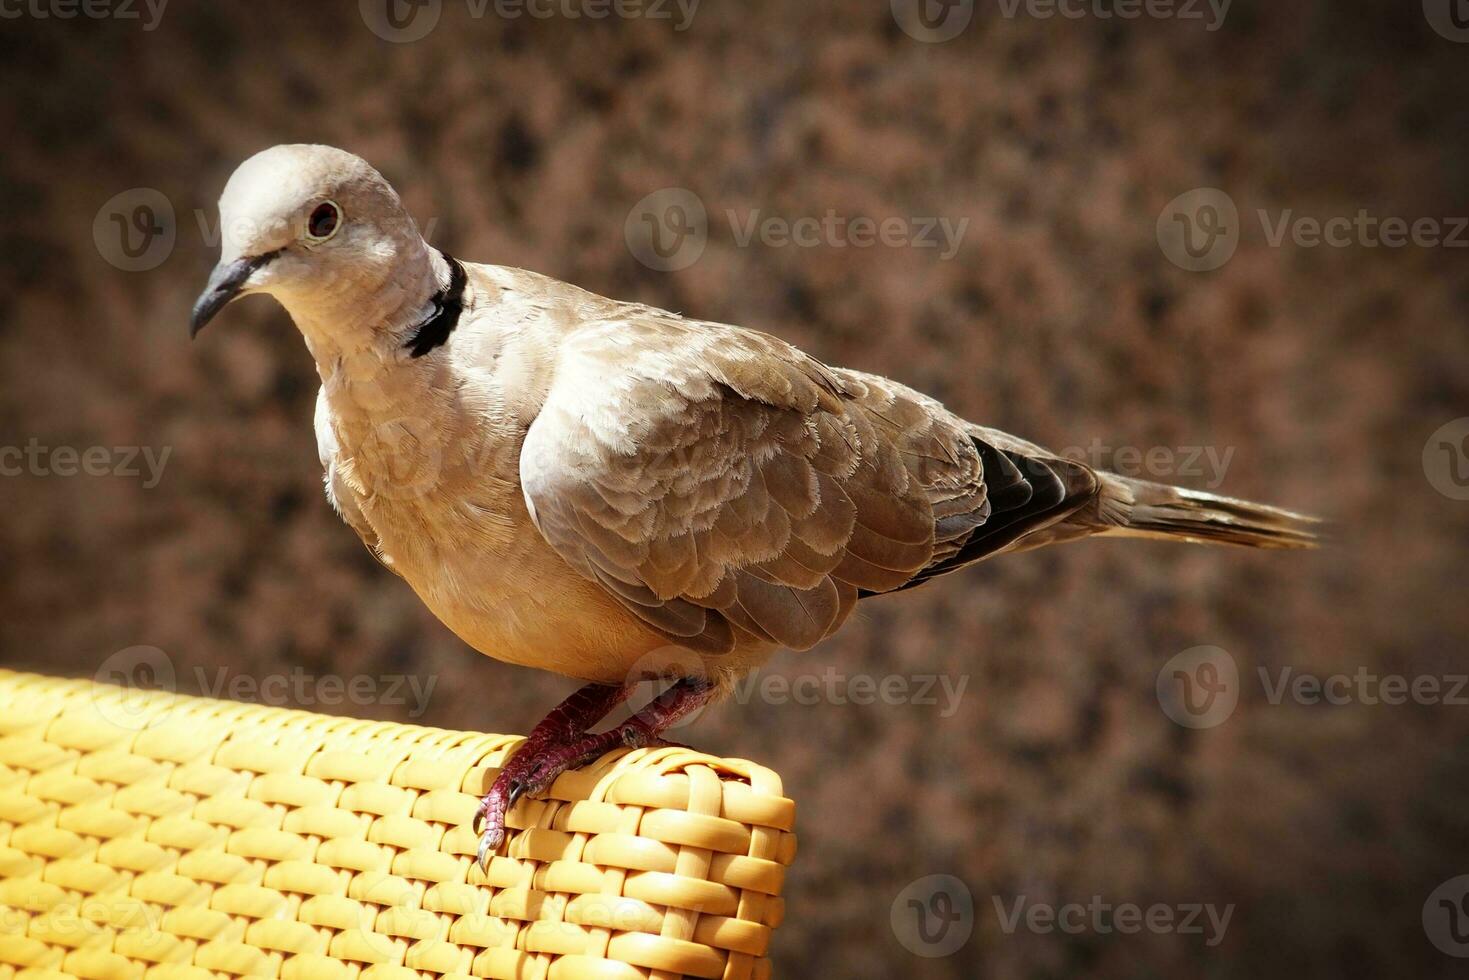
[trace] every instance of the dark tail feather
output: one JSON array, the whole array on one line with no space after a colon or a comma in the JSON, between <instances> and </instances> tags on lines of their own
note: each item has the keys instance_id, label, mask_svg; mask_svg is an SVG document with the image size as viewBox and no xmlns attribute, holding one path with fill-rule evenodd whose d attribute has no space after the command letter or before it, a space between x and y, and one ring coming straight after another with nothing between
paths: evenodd
<instances>
[{"instance_id":1,"label":"dark tail feather","mask_svg":"<svg viewBox=\"0 0 1469 980\"><path fill-rule=\"evenodd\" d=\"M1320 543L1319 519L1276 507L1109 474L1099 474L1104 482L1098 503L1105 534L1218 543L1257 548L1290 549L1314 548Z\"/></svg>"}]
</instances>

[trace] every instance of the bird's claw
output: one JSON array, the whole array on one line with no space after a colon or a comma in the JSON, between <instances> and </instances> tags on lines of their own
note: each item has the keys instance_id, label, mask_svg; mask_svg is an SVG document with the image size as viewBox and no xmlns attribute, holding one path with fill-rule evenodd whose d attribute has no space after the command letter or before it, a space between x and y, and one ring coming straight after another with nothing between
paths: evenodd
<instances>
[{"instance_id":1,"label":"bird's claw","mask_svg":"<svg viewBox=\"0 0 1469 980\"><path fill-rule=\"evenodd\" d=\"M506 795L506 810L507 812L514 807L519 800L526 794L528 788L526 783L518 779L511 781L509 789Z\"/></svg>"},{"instance_id":2,"label":"bird's claw","mask_svg":"<svg viewBox=\"0 0 1469 980\"><path fill-rule=\"evenodd\" d=\"M696 707L710 698L713 687L680 682L680 698L669 700L667 691L660 698L661 709L648 719L632 720L605 732L588 734L585 727L603 718L607 711L626 698L627 689L594 685L592 694L580 692L545 720L506 762L496 775L477 812L473 828L481 836L475 857L482 871L488 872L489 856L506 841L508 812L526 797L546 793L562 773L580 767L614 748L676 745L660 738L661 731L691 705ZM591 697L593 711L575 702ZM575 709L569 720L560 716Z\"/></svg>"},{"instance_id":3,"label":"bird's claw","mask_svg":"<svg viewBox=\"0 0 1469 980\"><path fill-rule=\"evenodd\" d=\"M508 834L505 824L509 811L532 789L528 781L516 777L505 778L503 773L496 780L475 814L472 829L481 836L475 860L484 873L488 870L489 857L505 840Z\"/></svg>"},{"instance_id":4,"label":"bird's claw","mask_svg":"<svg viewBox=\"0 0 1469 980\"><path fill-rule=\"evenodd\" d=\"M493 829L486 829L481 836L476 857L476 861L482 873L487 873L490 854L497 849L504 837L503 829Z\"/></svg>"}]
</instances>

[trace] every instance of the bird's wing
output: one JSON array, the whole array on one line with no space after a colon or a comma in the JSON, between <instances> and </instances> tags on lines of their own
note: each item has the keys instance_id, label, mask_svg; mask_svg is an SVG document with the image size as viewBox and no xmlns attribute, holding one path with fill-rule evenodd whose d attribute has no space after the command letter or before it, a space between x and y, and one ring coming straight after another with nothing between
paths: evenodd
<instances>
[{"instance_id":1,"label":"bird's wing","mask_svg":"<svg viewBox=\"0 0 1469 980\"><path fill-rule=\"evenodd\" d=\"M860 594L898 589L954 555L990 514L981 448L963 422L936 403L891 381L829 368L774 337L730 326L696 323L640 307L625 318L581 326L564 341L544 406L526 434L519 467L528 509L547 542L570 564L675 643L712 653L730 650L742 632L795 649L807 649L838 627Z\"/></svg>"}]
</instances>

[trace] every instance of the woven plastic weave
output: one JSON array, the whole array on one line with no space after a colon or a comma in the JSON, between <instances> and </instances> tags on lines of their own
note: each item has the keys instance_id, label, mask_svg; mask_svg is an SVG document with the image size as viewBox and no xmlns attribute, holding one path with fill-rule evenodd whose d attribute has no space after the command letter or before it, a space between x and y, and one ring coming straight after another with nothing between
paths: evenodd
<instances>
[{"instance_id":1,"label":"woven plastic weave","mask_svg":"<svg viewBox=\"0 0 1469 980\"><path fill-rule=\"evenodd\" d=\"M561 776L546 799L525 800L511 812L511 838L483 874L473 860L477 800L520 739L343 718L0 671L0 980L194 980L256 975L301 980L419 980L478 977L524 980L610 980L769 977L767 945L783 914L781 883L795 851L794 808L773 771L678 748L612 753L590 769Z\"/></svg>"}]
</instances>

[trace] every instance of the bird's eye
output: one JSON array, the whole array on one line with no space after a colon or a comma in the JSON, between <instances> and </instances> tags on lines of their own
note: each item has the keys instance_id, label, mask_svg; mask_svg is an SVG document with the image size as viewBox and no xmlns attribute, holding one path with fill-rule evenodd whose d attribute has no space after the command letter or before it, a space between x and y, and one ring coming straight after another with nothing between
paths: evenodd
<instances>
[{"instance_id":1,"label":"bird's eye","mask_svg":"<svg viewBox=\"0 0 1469 980\"><path fill-rule=\"evenodd\" d=\"M307 224L307 234L310 239L320 242L332 237L341 225L341 208L334 201L324 201L316 206L309 217Z\"/></svg>"}]
</instances>

